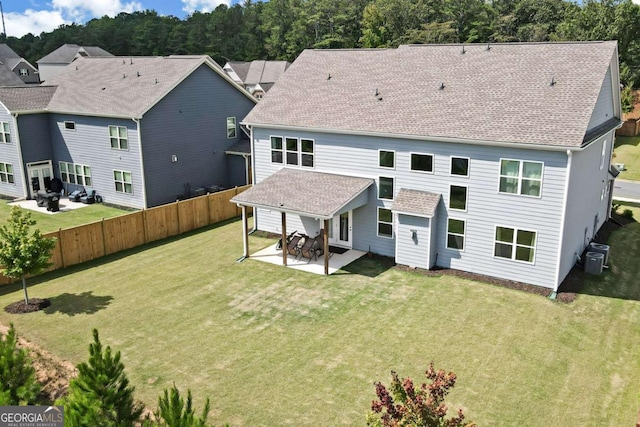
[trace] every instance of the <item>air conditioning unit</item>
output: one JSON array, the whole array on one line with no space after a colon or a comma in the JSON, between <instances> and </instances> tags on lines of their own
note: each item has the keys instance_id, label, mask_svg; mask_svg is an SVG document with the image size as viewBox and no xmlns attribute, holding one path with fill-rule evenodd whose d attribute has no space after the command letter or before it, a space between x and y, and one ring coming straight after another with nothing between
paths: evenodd
<instances>
[{"instance_id":1,"label":"air conditioning unit","mask_svg":"<svg viewBox=\"0 0 640 427\"><path fill-rule=\"evenodd\" d=\"M587 249L588 252L595 252L604 254L604 266L608 265L609 247L609 245L596 243L590 243Z\"/></svg>"},{"instance_id":2,"label":"air conditioning unit","mask_svg":"<svg viewBox=\"0 0 640 427\"><path fill-rule=\"evenodd\" d=\"M620 171L625 171L625 164L621 163L616 163L615 162L614 167Z\"/></svg>"},{"instance_id":3,"label":"air conditioning unit","mask_svg":"<svg viewBox=\"0 0 640 427\"><path fill-rule=\"evenodd\" d=\"M584 268L586 273L590 274L599 275L603 272L604 258L604 254L597 252L587 252L586 254Z\"/></svg>"}]
</instances>

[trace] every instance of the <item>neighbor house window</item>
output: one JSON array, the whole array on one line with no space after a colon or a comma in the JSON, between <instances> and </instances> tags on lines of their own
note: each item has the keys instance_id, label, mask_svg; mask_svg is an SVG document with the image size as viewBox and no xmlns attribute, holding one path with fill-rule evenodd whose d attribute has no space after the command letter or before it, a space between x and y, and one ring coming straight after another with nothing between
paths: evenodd
<instances>
[{"instance_id":1,"label":"neighbor house window","mask_svg":"<svg viewBox=\"0 0 640 427\"><path fill-rule=\"evenodd\" d=\"M74 130L76 129L76 125L75 122L71 121L65 121L64 124L64 128L68 130Z\"/></svg>"},{"instance_id":2,"label":"neighbor house window","mask_svg":"<svg viewBox=\"0 0 640 427\"><path fill-rule=\"evenodd\" d=\"M393 236L393 218L392 211L389 209L378 207L378 214L377 218L378 230L377 234L381 237L392 238Z\"/></svg>"},{"instance_id":3,"label":"neighbor house window","mask_svg":"<svg viewBox=\"0 0 640 427\"><path fill-rule=\"evenodd\" d=\"M235 138L236 138L237 134L236 119L236 117L227 117L226 121L227 137L228 139Z\"/></svg>"},{"instance_id":4,"label":"neighbor house window","mask_svg":"<svg viewBox=\"0 0 640 427\"><path fill-rule=\"evenodd\" d=\"M5 143L11 143L11 138L10 127L8 122L0 122L0 142Z\"/></svg>"},{"instance_id":5,"label":"neighbor house window","mask_svg":"<svg viewBox=\"0 0 640 427\"><path fill-rule=\"evenodd\" d=\"M451 157L451 161L450 172L451 175L464 176L469 176L469 159L462 157Z\"/></svg>"},{"instance_id":6,"label":"neighbor house window","mask_svg":"<svg viewBox=\"0 0 640 427\"><path fill-rule=\"evenodd\" d=\"M271 159L272 163L283 163L283 138L281 137L271 136Z\"/></svg>"},{"instance_id":7,"label":"neighbor house window","mask_svg":"<svg viewBox=\"0 0 640 427\"><path fill-rule=\"evenodd\" d=\"M466 225L464 220L449 218L447 225L447 248L452 249L460 250L464 250L465 231Z\"/></svg>"},{"instance_id":8,"label":"neighbor house window","mask_svg":"<svg viewBox=\"0 0 640 427\"><path fill-rule=\"evenodd\" d=\"M450 187L449 202L449 207L450 209L466 211L467 207L467 187L451 185Z\"/></svg>"},{"instance_id":9,"label":"neighbor house window","mask_svg":"<svg viewBox=\"0 0 640 427\"><path fill-rule=\"evenodd\" d=\"M19 70L19 74L22 76L28 76L29 74L29 73L28 69L25 69L23 68Z\"/></svg>"},{"instance_id":10,"label":"neighbor house window","mask_svg":"<svg viewBox=\"0 0 640 427\"><path fill-rule=\"evenodd\" d=\"M0 162L0 182L14 184L14 177L12 164Z\"/></svg>"},{"instance_id":11,"label":"neighbor house window","mask_svg":"<svg viewBox=\"0 0 640 427\"><path fill-rule=\"evenodd\" d=\"M89 166L78 164L71 163L67 162L59 162L60 170L60 177L63 182L73 184L91 187L92 185L91 170Z\"/></svg>"},{"instance_id":12,"label":"neighbor house window","mask_svg":"<svg viewBox=\"0 0 640 427\"><path fill-rule=\"evenodd\" d=\"M314 167L314 141L310 139L300 139L301 153L301 166L306 167Z\"/></svg>"},{"instance_id":13,"label":"neighbor house window","mask_svg":"<svg viewBox=\"0 0 640 427\"><path fill-rule=\"evenodd\" d=\"M428 172L433 172L433 155L427 154L411 153L411 171Z\"/></svg>"},{"instance_id":14,"label":"neighbor house window","mask_svg":"<svg viewBox=\"0 0 640 427\"><path fill-rule=\"evenodd\" d=\"M285 137L286 149L286 165L298 165L298 140L299 139L295 138Z\"/></svg>"},{"instance_id":15,"label":"neighbor house window","mask_svg":"<svg viewBox=\"0 0 640 427\"><path fill-rule=\"evenodd\" d=\"M131 172L124 171L114 170L114 175L115 191L123 193L132 193L132 181Z\"/></svg>"},{"instance_id":16,"label":"neighbor house window","mask_svg":"<svg viewBox=\"0 0 640 427\"><path fill-rule=\"evenodd\" d=\"M533 162L514 160L502 159L500 169L500 184L499 191L503 193L508 193L533 196L540 196L542 179L543 163L539 162Z\"/></svg>"},{"instance_id":17,"label":"neighbor house window","mask_svg":"<svg viewBox=\"0 0 640 427\"><path fill-rule=\"evenodd\" d=\"M603 142L601 157L600 168L600 170L602 170L604 166L605 162L605 157L607 145L607 141L606 138Z\"/></svg>"},{"instance_id":18,"label":"neighbor house window","mask_svg":"<svg viewBox=\"0 0 640 427\"><path fill-rule=\"evenodd\" d=\"M124 126L109 126L109 132L111 144L111 148L115 149L128 150L128 145L127 128Z\"/></svg>"},{"instance_id":19,"label":"neighbor house window","mask_svg":"<svg viewBox=\"0 0 640 427\"><path fill-rule=\"evenodd\" d=\"M387 199L392 200L394 193L394 178L388 177L379 177L378 194L378 199Z\"/></svg>"},{"instance_id":20,"label":"neighbor house window","mask_svg":"<svg viewBox=\"0 0 640 427\"><path fill-rule=\"evenodd\" d=\"M379 167L386 168L395 168L395 151L379 150Z\"/></svg>"},{"instance_id":21,"label":"neighbor house window","mask_svg":"<svg viewBox=\"0 0 640 427\"><path fill-rule=\"evenodd\" d=\"M533 263L535 255L536 237L536 232L505 227L498 226L496 229L494 247L494 256L504 258L531 263Z\"/></svg>"}]
</instances>

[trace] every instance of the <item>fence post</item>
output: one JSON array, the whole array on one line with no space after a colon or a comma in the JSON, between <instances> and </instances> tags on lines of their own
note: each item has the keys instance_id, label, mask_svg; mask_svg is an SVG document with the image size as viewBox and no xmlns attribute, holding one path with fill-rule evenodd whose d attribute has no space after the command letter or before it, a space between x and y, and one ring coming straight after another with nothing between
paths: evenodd
<instances>
[{"instance_id":1,"label":"fence post","mask_svg":"<svg viewBox=\"0 0 640 427\"><path fill-rule=\"evenodd\" d=\"M177 217L178 225L178 235L182 234L182 230L180 214L180 202L178 199L176 202Z\"/></svg>"},{"instance_id":2,"label":"fence post","mask_svg":"<svg viewBox=\"0 0 640 427\"><path fill-rule=\"evenodd\" d=\"M65 267L66 269L66 264L64 254L63 242L61 238L61 229L60 227L57 233L58 233L58 239L59 243L61 260L63 270Z\"/></svg>"},{"instance_id":3,"label":"fence post","mask_svg":"<svg viewBox=\"0 0 640 427\"><path fill-rule=\"evenodd\" d=\"M206 202L207 208L206 207L207 217L207 225L211 225L211 213L210 215L211 206L210 208L211 202L211 193L207 193L207 204Z\"/></svg>"},{"instance_id":4,"label":"fence post","mask_svg":"<svg viewBox=\"0 0 640 427\"><path fill-rule=\"evenodd\" d=\"M107 254L107 248L105 232L104 224L105 218L103 217L101 221L101 229L103 244L103 256L106 256Z\"/></svg>"}]
</instances>

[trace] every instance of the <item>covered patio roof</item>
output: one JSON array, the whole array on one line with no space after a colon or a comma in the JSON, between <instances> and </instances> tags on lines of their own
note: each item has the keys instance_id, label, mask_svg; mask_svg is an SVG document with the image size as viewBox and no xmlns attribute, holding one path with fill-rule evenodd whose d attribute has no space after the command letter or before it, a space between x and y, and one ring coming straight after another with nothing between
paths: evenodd
<instances>
[{"instance_id":1,"label":"covered patio roof","mask_svg":"<svg viewBox=\"0 0 640 427\"><path fill-rule=\"evenodd\" d=\"M364 178L287 168L284 168L230 200L242 206L249 206L328 220L339 214L348 210L354 209L367 203L367 198L366 190L373 184L374 180L369 178Z\"/></svg>"}]
</instances>

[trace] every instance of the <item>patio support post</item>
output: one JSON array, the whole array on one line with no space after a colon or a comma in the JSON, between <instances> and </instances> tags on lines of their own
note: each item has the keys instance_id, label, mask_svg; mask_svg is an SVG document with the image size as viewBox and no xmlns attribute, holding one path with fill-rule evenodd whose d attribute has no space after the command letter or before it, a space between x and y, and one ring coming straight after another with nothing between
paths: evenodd
<instances>
[{"instance_id":1,"label":"patio support post","mask_svg":"<svg viewBox=\"0 0 640 427\"><path fill-rule=\"evenodd\" d=\"M248 258L249 256L248 225L247 208L244 204L241 207L243 227L243 243L244 255L243 253L244 258Z\"/></svg>"},{"instance_id":2,"label":"patio support post","mask_svg":"<svg viewBox=\"0 0 640 427\"><path fill-rule=\"evenodd\" d=\"M287 267L287 253L288 255L287 241L286 236L287 238L286 225L286 214L283 210L281 213L282 233L281 240L282 238L282 249L283 265Z\"/></svg>"},{"instance_id":3,"label":"patio support post","mask_svg":"<svg viewBox=\"0 0 640 427\"><path fill-rule=\"evenodd\" d=\"M324 237L323 242L324 248L324 274L327 275L329 274L329 244L328 239L329 233L328 235L329 220L325 218L324 223Z\"/></svg>"}]
</instances>

